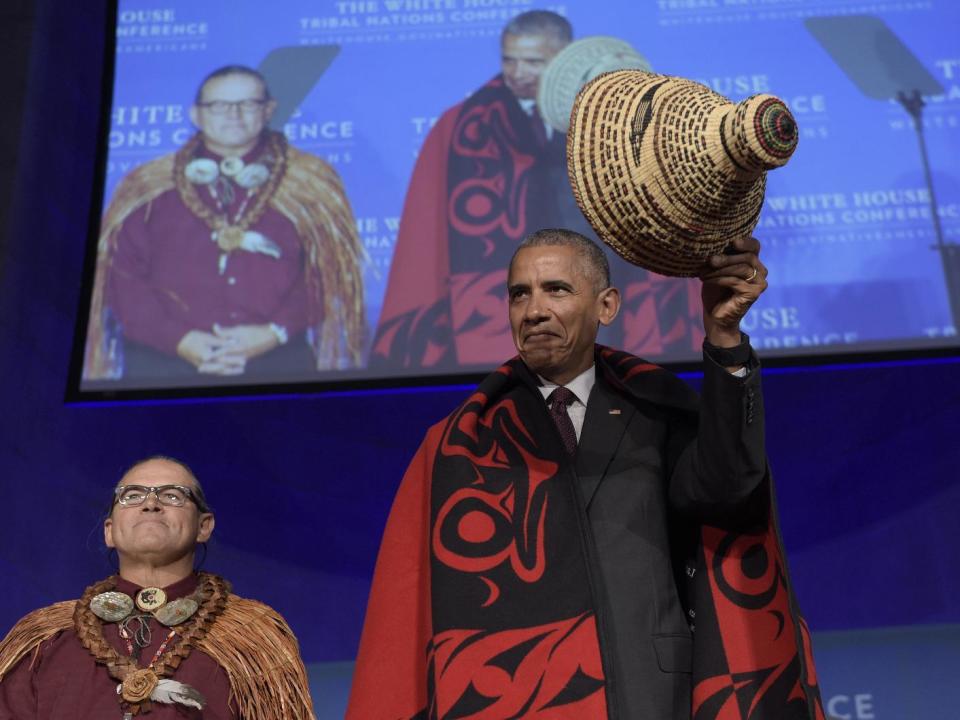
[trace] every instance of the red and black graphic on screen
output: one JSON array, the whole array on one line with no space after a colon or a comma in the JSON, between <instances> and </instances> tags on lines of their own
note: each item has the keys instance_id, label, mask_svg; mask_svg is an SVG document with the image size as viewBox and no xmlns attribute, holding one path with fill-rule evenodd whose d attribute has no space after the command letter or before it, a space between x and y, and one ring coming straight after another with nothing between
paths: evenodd
<instances>
[{"instance_id":1,"label":"red and black graphic on screen","mask_svg":"<svg viewBox=\"0 0 960 720\"><path fill-rule=\"evenodd\" d=\"M429 648L434 690L432 705L436 717L605 718L604 680L591 593L589 588L572 472L562 462L558 436L545 412L536 407L535 389L519 385L492 401L484 386L449 420L434 464L431 500L431 584L433 635ZM507 367L493 380L511 385L512 368Z\"/></svg>"},{"instance_id":2,"label":"red and black graphic on screen","mask_svg":"<svg viewBox=\"0 0 960 720\"><path fill-rule=\"evenodd\" d=\"M370 363L396 367L443 368L497 364L514 352L508 324L505 287L508 262L520 241L535 229L568 225L558 197L572 198L565 171L565 135L556 132L548 141L538 115L526 113L498 75L460 104L445 112L425 140L408 188L386 294Z\"/></svg>"},{"instance_id":3,"label":"red and black graphic on screen","mask_svg":"<svg viewBox=\"0 0 960 720\"><path fill-rule=\"evenodd\" d=\"M509 260L523 238L541 228L567 228L597 239L573 198L566 171L566 135L555 131L548 136L535 108L528 115L498 75L463 102L445 112L431 130L422 147L408 187L382 311L370 357L372 367L449 371L465 367L490 366L513 354L506 303L506 285ZM629 264L608 248L613 284L622 290L623 308L614 325L604 331L602 341L648 357L690 358L699 350L702 336L698 280L663 277Z\"/></svg>"},{"instance_id":4,"label":"red and black graphic on screen","mask_svg":"<svg viewBox=\"0 0 960 720\"><path fill-rule=\"evenodd\" d=\"M448 156L447 181L452 328L458 361L463 364L500 362L514 352L508 321L506 290L508 262L523 238L537 229L567 225L559 199L572 195L566 177L565 135L556 132L547 140L542 119L534 108L528 115L499 76L491 80L464 103L454 129Z\"/></svg>"}]
</instances>

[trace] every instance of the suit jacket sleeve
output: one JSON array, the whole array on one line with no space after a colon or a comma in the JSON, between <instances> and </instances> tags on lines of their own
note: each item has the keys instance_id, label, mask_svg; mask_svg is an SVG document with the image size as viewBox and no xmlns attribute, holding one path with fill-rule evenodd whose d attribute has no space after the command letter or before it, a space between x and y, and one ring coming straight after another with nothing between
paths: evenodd
<instances>
[{"instance_id":1,"label":"suit jacket sleeve","mask_svg":"<svg viewBox=\"0 0 960 720\"><path fill-rule=\"evenodd\" d=\"M190 330L197 329L190 320L186 305L174 293L157 288L150 277L150 237L146 204L129 215L118 232L116 245L108 278L108 303L120 319L125 337L176 357L179 342Z\"/></svg>"},{"instance_id":2,"label":"suit jacket sleeve","mask_svg":"<svg viewBox=\"0 0 960 720\"><path fill-rule=\"evenodd\" d=\"M762 490L767 471L762 393L758 360L752 352L747 377L737 378L704 353L704 378L701 396L698 427L694 428L679 422L671 424L667 451L670 474L669 498L673 507L696 521L722 524L765 520L766 501Z\"/></svg>"}]
</instances>

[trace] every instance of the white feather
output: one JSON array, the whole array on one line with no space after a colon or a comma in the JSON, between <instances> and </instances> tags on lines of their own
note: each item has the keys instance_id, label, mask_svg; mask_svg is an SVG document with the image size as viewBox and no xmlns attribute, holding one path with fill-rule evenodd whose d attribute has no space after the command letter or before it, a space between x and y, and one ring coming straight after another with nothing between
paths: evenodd
<instances>
[{"instance_id":1,"label":"white feather","mask_svg":"<svg viewBox=\"0 0 960 720\"><path fill-rule=\"evenodd\" d=\"M275 243L257 231L248 231L244 232L243 239L240 246L244 251L261 253L277 259L281 257L282 252L280 247Z\"/></svg>"},{"instance_id":2,"label":"white feather","mask_svg":"<svg viewBox=\"0 0 960 720\"><path fill-rule=\"evenodd\" d=\"M175 703L193 707L202 710L206 702L204 696L192 687L174 680L164 678L159 680L156 687L151 694L151 699L158 702L170 704Z\"/></svg>"}]
</instances>

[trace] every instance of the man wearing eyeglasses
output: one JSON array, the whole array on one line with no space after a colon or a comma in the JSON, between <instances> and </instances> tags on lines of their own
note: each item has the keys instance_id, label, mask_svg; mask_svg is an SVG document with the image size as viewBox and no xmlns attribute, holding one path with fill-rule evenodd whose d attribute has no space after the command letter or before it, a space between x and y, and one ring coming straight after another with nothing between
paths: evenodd
<instances>
[{"instance_id":1,"label":"man wearing eyeglasses","mask_svg":"<svg viewBox=\"0 0 960 720\"><path fill-rule=\"evenodd\" d=\"M201 83L189 113L197 132L180 150L137 168L120 183L103 217L84 368L85 379L123 380L133 387L163 384L207 384L215 377L273 380L308 379L318 371L352 366L360 363L364 318L360 244L352 212L337 173L321 159L289 146L283 134L267 129L276 104L262 75L245 66L227 66L214 71Z\"/></svg>"},{"instance_id":2,"label":"man wearing eyeglasses","mask_svg":"<svg viewBox=\"0 0 960 720\"><path fill-rule=\"evenodd\" d=\"M105 545L116 549L120 573L88 587L80 600L57 603L25 616L0 643L0 719L34 720L148 717L263 720L278 718L314 718L306 677L294 635L282 617L264 604L234 596L225 580L215 575L194 571L195 550L213 534L214 518L200 485L188 467L171 458L153 457L131 466L115 488L110 511L104 522Z\"/></svg>"}]
</instances>

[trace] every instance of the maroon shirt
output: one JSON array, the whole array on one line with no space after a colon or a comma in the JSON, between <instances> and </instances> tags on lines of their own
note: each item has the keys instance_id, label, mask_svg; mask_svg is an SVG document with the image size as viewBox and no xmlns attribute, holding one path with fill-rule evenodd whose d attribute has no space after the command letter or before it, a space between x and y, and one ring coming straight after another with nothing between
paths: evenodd
<instances>
[{"instance_id":1,"label":"maroon shirt","mask_svg":"<svg viewBox=\"0 0 960 720\"><path fill-rule=\"evenodd\" d=\"M136 209L126 218L118 234L107 287L107 304L121 321L124 337L174 356L180 339L190 330L212 331L214 323L224 326L275 323L286 328L290 336L303 332L310 321L302 245L292 222L270 206L249 229L259 232L281 248L279 260L263 253L238 250L229 253L225 272L219 273L221 250L211 236L211 227L185 206L175 188ZM234 184L234 201L227 209L227 216L234 221L247 192ZM198 195L207 206L217 208L206 186L197 185ZM257 147L244 158L246 162L254 162L262 151ZM199 155L220 160L207 151Z\"/></svg>"},{"instance_id":2,"label":"maroon shirt","mask_svg":"<svg viewBox=\"0 0 960 720\"><path fill-rule=\"evenodd\" d=\"M119 682L110 677L105 666L96 664L93 657L81 644L71 628L42 643L35 661L31 652L0 681L0 720L120 720L124 715L116 691ZM154 703L149 714L137 716L150 720L237 720L229 704L230 692L229 680L224 670L208 656L195 647L171 677L198 690L205 696L207 703L203 711L181 705ZM139 666L146 667L171 629L151 619L152 642L140 653ZM197 576L191 575L165 589L168 601L191 594L197 586ZM126 642L119 634L117 623L104 623L104 637L122 654L128 654ZM142 588L121 579L115 589L133 597Z\"/></svg>"}]
</instances>

